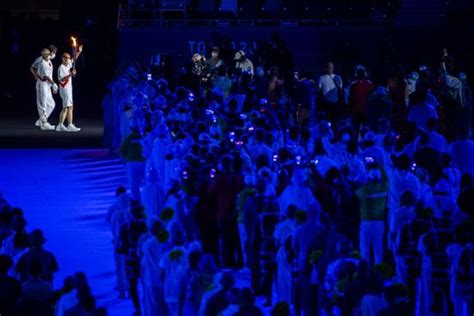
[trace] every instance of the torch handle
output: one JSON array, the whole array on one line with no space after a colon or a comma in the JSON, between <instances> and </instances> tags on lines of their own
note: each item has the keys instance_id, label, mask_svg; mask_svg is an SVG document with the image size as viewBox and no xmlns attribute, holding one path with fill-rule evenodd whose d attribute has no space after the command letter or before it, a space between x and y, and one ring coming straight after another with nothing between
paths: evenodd
<instances>
[{"instance_id":1,"label":"torch handle","mask_svg":"<svg viewBox=\"0 0 474 316\"><path fill-rule=\"evenodd\" d=\"M72 49L72 54L73 68L71 69L75 70L76 68L76 62L77 50L76 46L73 46Z\"/></svg>"}]
</instances>

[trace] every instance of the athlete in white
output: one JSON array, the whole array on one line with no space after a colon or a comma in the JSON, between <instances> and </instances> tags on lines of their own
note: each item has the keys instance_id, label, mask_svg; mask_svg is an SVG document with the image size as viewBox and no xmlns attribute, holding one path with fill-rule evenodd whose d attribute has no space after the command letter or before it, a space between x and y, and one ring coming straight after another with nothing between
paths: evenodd
<instances>
[{"instance_id":1,"label":"athlete in white","mask_svg":"<svg viewBox=\"0 0 474 316\"><path fill-rule=\"evenodd\" d=\"M39 117L35 124L43 130L54 130L54 126L48 123L48 120L55 107L55 103L51 93L51 88L55 94L58 88L52 79L53 66L51 60L55 57L57 50L56 46L50 45L47 49L43 49L40 55L35 61L30 68L30 70L36 81L37 108Z\"/></svg>"},{"instance_id":2,"label":"athlete in white","mask_svg":"<svg viewBox=\"0 0 474 316\"><path fill-rule=\"evenodd\" d=\"M60 96L63 102L63 108L60 114L59 121L55 131L79 132L80 128L76 127L73 123L73 103L72 82L72 78L76 75L76 71L71 60L71 56L67 53L62 53L62 63L58 69L59 91ZM82 44L78 49L77 58L81 54L82 50ZM67 118L68 126L66 127L64 123Z\"/></svg>"},{"instance_id":3,"label":"athlete in white","mask_svg":"<svg viewBox=\"0 0 474 316\"><path fill-rule=\"evenodd\" d=\"M50 58L51 52L47 49L42 49L42 59L37 65L36 75L37 75L36 89L37 99L37 108L39 116L39 121L35 124L40 126L42 130L54 130L55 127L48 122L48 119L55 107L55 102L52 95L52 91L57 92L58 87L52 79L53 75L53 67Z\"/></svg>"}]
</instances>

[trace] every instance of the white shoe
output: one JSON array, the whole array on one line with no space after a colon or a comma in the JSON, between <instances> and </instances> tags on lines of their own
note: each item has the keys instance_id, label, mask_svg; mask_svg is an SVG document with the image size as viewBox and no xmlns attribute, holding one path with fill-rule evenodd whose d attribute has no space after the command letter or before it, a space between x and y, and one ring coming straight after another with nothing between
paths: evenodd
<instances>
[{"instance_id":1,"label":"white shoe","mask_svg":"<svg viewBox=\"0 0 474 316\"><path fill-rule=\"evenodd\" d=\"M41 130L54 130L55 128L55 126L50 124L49 122L46 122L41 125Z\"/></svg>"},{"instance_id":2,"label":"white shoe","mask_svg":"<svg viewBox=\"0 0 474 316\"><path fill-rule=\"evenodd\" d=\"M35 126L40 127L41 127L42 123L40 119L39 119L35 122Z\"/></svg>"},{"instance_id":3,"label":"white shoe","mask_svg":"<svg viewBox=\"0 0 474 316\"><path fill-rule=\"evenodd\" d=\"M66 127L66 131L71 132L78 132L82 129L77 127L73 124L69 124L67 128Z\"/></svg>"},{"instance_id":4,"label":"white shoe","mask_svg":"<svg viewBox=\"0 0 474 316\"><path fill-rule=\"evenodd\" d=\"M67 129L64 125L65 124L61 124L61 123L56 126L56 131L60 132L64 132L68 130Z\"/></svg>"}]
</instances>

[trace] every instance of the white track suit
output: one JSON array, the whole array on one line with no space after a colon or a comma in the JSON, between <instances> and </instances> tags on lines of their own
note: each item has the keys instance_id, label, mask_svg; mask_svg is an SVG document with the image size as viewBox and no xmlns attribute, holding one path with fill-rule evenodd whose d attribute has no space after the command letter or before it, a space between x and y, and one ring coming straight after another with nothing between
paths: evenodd
<instances>
[{"instance_id":1,"label":"white track suit","mask_svg":"<svg viewBox=\"0 0 474 316\"><path fill-rule=\"evenodd\" d=\"M37 108L40 120L44 123L46 122L53 111L55 106L55 102L52 94L51 85L48 81L44 81L40 79L36 83ZM53 66L51 62L43 59L37 65L37 73L40 78L47 77L52 79L53 73Z\"/></svg>"},{"instance_id":2,"label":"white track suit","mask_svg":"<svg viewBox=\"0 0 474 316\"><path fill-rule=\"evenodd\" d=\"M61 64L58 69L58 79L60 83L59 86L59 93L61 98L63 102L63 107L72 107L73 105L72 82L72 77L68 78L67 81L63 82L62 83L62 79L71 73L72 65L72 64L67 65Z\"/></svg>"}]
</instances>

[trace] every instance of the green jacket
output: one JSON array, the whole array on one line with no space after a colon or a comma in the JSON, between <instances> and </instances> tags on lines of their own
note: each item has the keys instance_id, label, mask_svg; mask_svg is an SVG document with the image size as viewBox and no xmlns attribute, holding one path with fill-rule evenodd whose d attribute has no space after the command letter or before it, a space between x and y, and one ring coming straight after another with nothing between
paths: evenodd
<instances>
[{"instance_id":1,"label":"green jacket","mask_svg":"<svg viewBox=\"0 0 474 316\"><path fill-rule=\"evenodd\" d=\"M138 132L134 131L130 135L125 138L121 145L120 150L120 155L128 162L141 162L146 160L142 153L143 150L141 142L142 137Z\"/></svg>"},{"instance_id":2,"label":"green jacket","mask_svg":"<svg viewBox=\"0 0 474 316\"><path fill-rule=\"evenodd\" d=\"M356 191L356 195L358 196L360 203L360 212L361 220L373 221L378 220L385 220L385 208L388 194L387 189L385 185L381 183L368 183Z\"/></svg>"}]
</instances>

